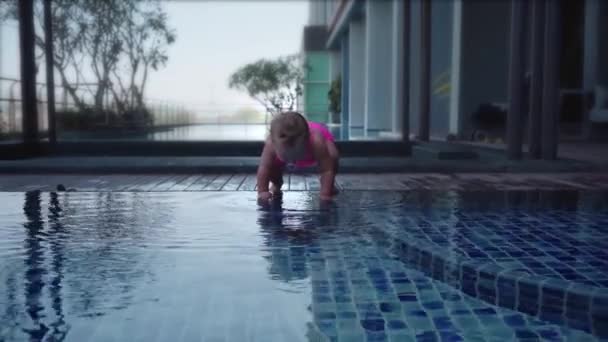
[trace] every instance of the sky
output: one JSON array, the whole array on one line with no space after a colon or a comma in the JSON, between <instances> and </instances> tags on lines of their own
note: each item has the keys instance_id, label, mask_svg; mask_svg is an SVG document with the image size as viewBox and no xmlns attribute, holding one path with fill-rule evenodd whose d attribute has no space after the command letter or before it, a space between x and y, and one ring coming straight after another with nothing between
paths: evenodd
<instances>
[{"instance_id":1,"label":"sky","mask_svg":"<svg viewBox=\"0 0 608 342\"><path fill-rule=\"evenodd\" d=\"M238 108L257 104L244 93L229 89L228 82L230 74L243 65L261 58L270 58L300 52L303 28L308 19L308 0L276 0L272 1L242 0L216 0L214 1L164 1L163 5L169 16L170 25L174 28L177 34L177 40L169 49L169 60L165 68L150 75L146 97L155 101L168 101L195 109L214 107L231 108ZM8 23L3 28L2 40L0 46L0 74L12 77L18 76L18 66L17 62L18 50L16 23Z\"/></svg>"}]
</instances>

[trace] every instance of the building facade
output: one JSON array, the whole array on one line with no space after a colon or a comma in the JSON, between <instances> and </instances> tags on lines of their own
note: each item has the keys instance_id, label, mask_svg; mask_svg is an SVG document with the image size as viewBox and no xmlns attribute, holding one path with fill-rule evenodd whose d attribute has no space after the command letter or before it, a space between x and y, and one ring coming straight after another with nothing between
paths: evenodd
<instances>
[{"instance_id":1,"label":"building facade","mask_svg":"<svg viewBox=\"0 0 608 342\"><path fill-rule=\"evenodd\" d=\"M533 1L522 5L517 19L510 15L517 7L514 1L492 1L458 0L449 1L405 0L311 0L311 23L327 27L326 52L317 52L328 63L326 80L342 78L342 111L343 139L399 138L403 133L417 135L426 130L431 138L445 139L449 136L469 140L479 128L476 116L485 104L505 113L503 118L494 118L498 123L498 137L507 141L509 133L518 130L525 144L529 134L528 120L531 103L530 90L533 74L544 81L547 94L551 94L550 83L533 67L532 56L536 48L547 63L547 47L558 52L555 60L556 94L545 101L555 103L554 116L559 129L554 135L587 139L608 138L604 130L608 118L605 101L608 84L608 59L608 2L601 0L588 0L576 2L552 1L540 11L550 13L541 18L558 30L559 38L547 46L547 41L535 42L531 39L535 20ZM537 25L540 38L551 37L544 25ZM520 108L517 120L507 112L510 105ZM519 40L514 40L515 32L523 32ZM521 88L521 98L512 94ZM520 56L522 64L514 64ZM521 50L516 46L521 40Z\"/></svg>"},{"instance_id":2,"label":"building facade","mask_svg":"<svg viewBox=\"0 0 608 342\"><path fill-rule=\"evenodd\" d=\"M308 24L304 29L302 42L303 68L304 72L303 91L300 101L300 110L307 115L309 119L319 122L330 123L328 94L332 80L329 69L329 52L326 48L327 36L327 23L331 14L332 10L330 6L333 2L317 1L309 1L309 7Z\"/></svg>"}]
</instances>

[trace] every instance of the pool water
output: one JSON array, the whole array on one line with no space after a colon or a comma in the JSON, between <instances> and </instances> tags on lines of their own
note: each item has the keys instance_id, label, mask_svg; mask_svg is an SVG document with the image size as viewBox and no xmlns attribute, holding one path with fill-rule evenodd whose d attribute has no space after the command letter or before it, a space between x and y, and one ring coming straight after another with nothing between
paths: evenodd
<instances>
[{"instance_id":1,"label":"pool water","mask_svg":"<svg viewBox=\"0 0 608 342\"><path fill-rule=\"evenodd\" d=\"M606 290L608 227L608 202L604 193L454 193L358 191L342 193L333 204L319 204L314 193L300 192L286 193L283 201L259 206L253 192L65 193L0 193L0 337L0 341L460 341L597 341L608 337L608 296Z\"/></svg>"}]
</instances>

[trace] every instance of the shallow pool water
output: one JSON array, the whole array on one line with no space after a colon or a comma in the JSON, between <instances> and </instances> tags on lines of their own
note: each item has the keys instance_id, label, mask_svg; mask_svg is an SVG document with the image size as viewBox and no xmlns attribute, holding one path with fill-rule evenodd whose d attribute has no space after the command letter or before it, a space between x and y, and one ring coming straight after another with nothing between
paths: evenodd
<instances>
[{"instance_id":1,"label":"shallow pool water","mask_svg":"<svg viewBox=\"0 0 608 342\"><path fill-rule=\"evenodd\" d=\"M258 206L253 192L164 193L0 193L0 341L459 341L558 340L593 341L605 336L606 303L605 290L606 258L596 257L586 251L602 252L608 242L606 194L470 193L409 193L405 192L343 192L335 203L320 204L313 192L286 193L282 202ZM537 277L536 296L521 292L525 287L516 281L515 306L500 301L504 283L500 277L508 266L524 275ZM468 288L468 266L475 272L480 260L497 266L493 298L484 289L485 277L475 278L475 292ZM439 276L430 270L443 260L443 269L456 266L461 270L458 277ZM543 286L559 279L564 298L545 303L552 293ZM543 311L557 302L564 308L557 316ZM429 267L423 257L434 255ZM546 251L544 256L535 256L533 250ZM514 240L519 249L503 243ZM574 305L577 298L590 304ZM565 272L566 266L578 271Z\"/></svg>"}]
</instances>

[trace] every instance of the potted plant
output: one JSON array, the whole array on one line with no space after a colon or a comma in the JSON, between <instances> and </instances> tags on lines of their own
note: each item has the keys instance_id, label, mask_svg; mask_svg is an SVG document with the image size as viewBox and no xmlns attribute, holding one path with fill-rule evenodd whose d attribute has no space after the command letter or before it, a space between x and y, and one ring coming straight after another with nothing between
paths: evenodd
<instances>
[{"instance_id":1,"label":"potted plant","mask_svg":"<svg viewBox=\"0 0 608 342\"><path fill-rule=\"evenodd\" d=\"M341 104L341 76L339 76L334 80L332 81L328 95L329 102L330 122L336 124L340 124Z\"/></svg>"}]
</instances>

